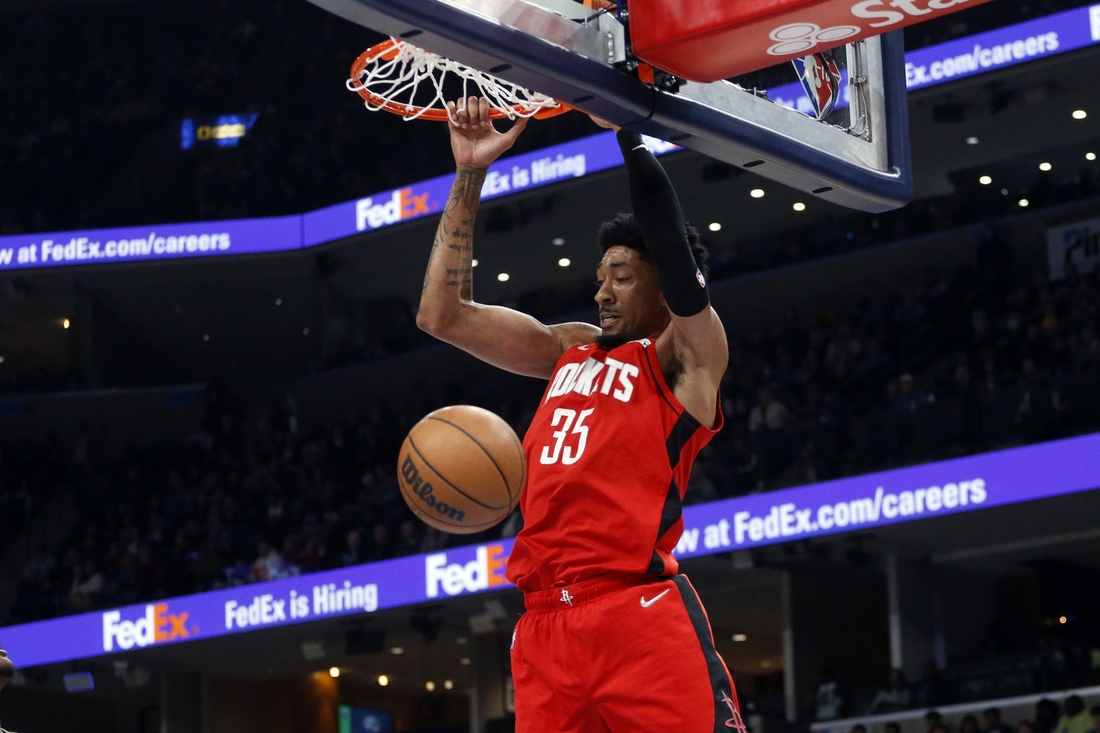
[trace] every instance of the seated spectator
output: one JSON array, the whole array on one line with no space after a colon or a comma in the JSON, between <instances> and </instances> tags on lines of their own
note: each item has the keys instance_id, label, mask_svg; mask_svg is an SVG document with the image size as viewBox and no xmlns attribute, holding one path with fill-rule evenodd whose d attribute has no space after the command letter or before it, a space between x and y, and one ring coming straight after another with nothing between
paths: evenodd
<instances>
[{"instance_id":1,"label":"seated spectator","mask_svg":"<svg viewBox=\"0 0 1100 733\"><path fill-rule=\"evenodd\" d=\"M932 733L937 728L943 726L941 713L935 710L930 710L925 714L925 718L927 733Z\"/></svg>"},{"instance_id":2,"label":"seated spectator","mask_svg":"<svg viewBox=\"0 0 1100 733\"><path fill-rule=\"evenodd\" d=\"M1036 704L1036 712L1035 721L1037 733L1051 733L1057 725L1061 714L1060 708L1056 702L1048 698L1042 698Z\"/></svg>"},{"instance_id":3,"label":"seated spectator","mask_svg":"<svg viewBox=\"0 0 1100 733\"><path fill-rule=\"evenodd\" d=\"M401 524L400 531L400 536L396 550L395 555L399 557L417 554L420 550L420 539L415 524L410 520L406 520Z\"/></svg>"},{"instance_id":4,"label":"seated spectator","mask_svg":"<svg viewBox=\"0 0 1100 733\"><path fill-rule=\"evenodd\" d=\"M786 406L781 402L775 399L771 391L765 388L760 388L757 392L758 404L752 408L749 418L749 432L758 433L766 431L781 431L787 428L791 420L791 416Z\"/></svg>"},{"instance_id":5,"label":"seated spectator","mask_svg":"<svg viewBox=\"0 0 1100 733\"><path fill-rule=\"evenodd\" d=\"M895 722L890 722L885 725L884 729L885 733L901 733L901 727L899 723Z\"/></svg>"},{"instance_id":6,"label":"seated spectator","mask_svg":"<svg viewBox=\"0 0 1100 733\"><path fill-rule=\"evenodd\" d=\"M1090 717L1091 715L1093 725L1091 733L1095 733L1100 732L1100 704L1096 704L1091 707L1090 712Z\"/></svg>"},{"instance_id":7,"label":"seated spectator","mask_svg":"<svg viewBox=\"0 0 1100 733\"><path fill-rule=\"evenodd\" d=\"M942 680L939 669L933 660L928 660L925 665L924 672L915 694L915 704L920 707L932 707L950 702L950 690L948 685Z\"/></svg>"},{"instance_id":8,"label":"seated spectator","mask_svg":"<svg viewBox=\"0 0 1100 733\"><path fill-rule=\"evenodd\" d=\"M56 566L56 562L50 555L44 546L39 546L36 550L34 554L24 567L22 574L22 580L34 584L40 584L45 583Z\"/></svg>"},{"instance_id":9,"label":"seated spectator","mask_svg":"<svg viewBox=\"0 0 1100 733\"><path fill-rule=\"evenodd\" d=\"M911 700L911 694L906 685L903 671L899 669L891 669L888 678L886 688L879 691L869 707L869 714L877 714L900 711L908 708Z\"/></svg>"},{"instance_id":10,"label":"seated spectator","mask_svg":"<svg viewBox=\"0 0 1100 733\"><path fill-rule=\"evenodd\" d=\"M304 547L295 555L294 565L299 573L311 573L327 568L327 548L321 540L315 537L311 537L306 540Z\"/></svg>"},{"instance_id":11,"label":"seated spectator","mask_svg":"<svg viewBox=\"0 0 1100 733\"><path fill-rule=\"evenodd\" d=\"M966 714L961 720L959 726L959 733L980 733L979 725L976 717L971 714Z\"/></svg>"},{"instance_id":12,"label":"seated spectator","mask_svg":"<svg viewBox=\"0 0 1100 733\"><path fill-rule=\"evenodd\" d=\"M347 533L345 541L345 548L341 555L341 565L346 566L360 564L363 560L363 552L360 531L354 528Z\"/></svg>"},{"instance_id":13,"label":"seated spectator","mask_svg":"<svg viewBox=\"0 0 1100 733\"><path fill-rule=\"evenodd\" d=\"M1065 700L1063 714L1054 729L1055 733L1089 733L1094 726L1092 718L1081 697L1077 695L1072 695Z\"/></svg>"},{"instance_id":14,"label":"seated spectator","mask_svg":"<svg viewBox=\"0 0 1100 733\"><path fill-rule=\"evenodd\" d=\"M1020 722L1017 727L1016 733L1036 733L1037 730L1034 722L1025 720Z\"/></svg>"},{"instance_id":15,"label":"seated spectator","mask_svg":"<svg viewBox=\"0 0 1100 733\"><path fill-rule=\"evenodd\" d=\"M70 598L70 603L74 609L87 610L94 608L97 601L104 588L105 580L93 561L74 565L74 574Z\"/></svg>"},{"instance_id":16,"label":"seated spectator","mask_svg":"<svg viewBox=\"0 0 1100 733\"><path fill-rule=\"evenodd\" d=\"M257 557L252 566L251 577L252 582L263 582L281 577L285 574L285 566L282 556L265 541L258 542Z\"/></svg>"},{"instance_id":17,"label":"seated spectator","mask_svg":"<svg viewBox=\"0 0 1100 733\"><path fill-rule=\"evenodd\" d=\"M844 717L850 704L850 697L837 680L834 668L830 665L824 665L820 671L820 681L815 694L815 719L819 721L832 720Z\"/></svg>"},{"instance_id":18,"label":"seated spectator","mask_svg":"<svg viewBox=\"0 0 1100 733\"><path fill-rule=\"evenodd\" d=\"M224 569L227 585L231 587L245 584L251 582L251 577L252 569L245 558L238 557L233 565Z\"/></svg>"},{"instance_id":19,"label":"seated spectator","mask_svg":"<svg viewBox=\"0 0 1100 733\"><path fill-rule=\"evenodd\" d=\"M365 561L370 562L391 558L393 556L391 547L389 541L389 531L386 525L382 523L376 523L372 531L372 536L371 541L365 550Z\"/></svg>"},{"instance_id":20,"label":"seated spectator","mask_svg":"<svg viewBox=\"0 0 1100 733\"><path fill-rule=\"evenodd\" d=\"M983 718L985 725L982 733L1014 733L1012 726L1003 722L999 708L993 707L983 710Z\"/></svg>"},{"instance_id":21,"label":"seated spectator","mask_svg":"<svg viewBox=\"0 0 1100 733\"><path fill-rule=\"evenodd\" d=\"M852 728L850 733L867 733L867 729L865 725L861 724L855 724Z\"/></svg>"}]
</instances>

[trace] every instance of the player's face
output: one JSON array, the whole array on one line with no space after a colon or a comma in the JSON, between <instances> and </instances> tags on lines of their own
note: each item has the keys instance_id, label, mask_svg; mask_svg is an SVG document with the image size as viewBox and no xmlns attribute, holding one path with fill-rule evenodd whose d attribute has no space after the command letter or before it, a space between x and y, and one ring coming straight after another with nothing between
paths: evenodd
<instances>
[{"instance_id":1,"label":"player's face","mask_svg":"<svg viewBox=\"0 0 1100 733\"><path fill-rule=\"evenodd\" d=\"M14 676L15 671L13 663L8 657L6 652L0 647L0 689Z\"/></svg>"},{"instance_id":2,"label":"player's face","mask_svg":"<svg viewBox=\"0 0 1100 733\"><path fill-rule=\"evenodd\" d=\"M602 330L601 343L608 345L617 345L640 338L657 336L666 327L670 319L660 288L656 270L652 264L641 259L635 250L621 246L613 246L607 250L597 270L598 291L595 297L599 310L599 325Z\"/></svg>"}]
</instances>

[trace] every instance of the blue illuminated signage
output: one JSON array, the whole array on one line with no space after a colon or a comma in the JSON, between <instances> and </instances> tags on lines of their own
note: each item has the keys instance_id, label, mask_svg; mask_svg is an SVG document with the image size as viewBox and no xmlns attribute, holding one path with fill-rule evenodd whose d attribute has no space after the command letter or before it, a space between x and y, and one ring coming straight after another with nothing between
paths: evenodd
<instances>
[{"instance_id":1,"label":"blue illuminated signage","mask_svg":"<svg viewBox=\"0 0 1100 733\"><path fill-rule=\"evenodd\" d=\"M391 733L393 729L393 714L383 710L365 709L341 704L339 708L339 733Z\"/></svg>"},{"instance_id":2,"label":"blue illuminated signage","mask_svg":"<svg viewBox=\"0 0 1100 733\"><path fill-rule=\"evenodd\" d=\"M111 229L90 230L0 237L0 271L57 266L99 264L212 256L231 254L252 254L301 248L301 216L294 215L283 217L157 225Z\"/></svg>"},{"instance_id":3,"label":"blue illuminated signage","mask_svg":"<svg viewBox=\"0 0 1100 733\"><path fill-rule=\"evenodd\" d=\"M2 642L17 666L26 667L105 655L322 619L364 616L379 610L511 587L504 575L512 539L274 581L4 628ZM683 512L684 532L674 554L682 559L895 524L1064 495L1100 487L1100 434L1075 438L688 507Z\"/></svg>"},{"instance_id":4,"label":"blue illuminated signage","mask_svg":"<svg viewBox=\"0 0 1100 733\"><path fill-rule=\"evenodd\" d=\"M440 212L454 178L451 174L306 213L275 219L261 219L0 237L0 270L277 251L308 247L413 220ZM1079 8L906 53L907 88L914 90L1100 43L1100 5ZM481 196L486 200L567 180L622 165L621 155L611 133L607 132L496 162L490 169ZM255 121L256 115L187 119L181 128L181 145L185 148L202 144L234 145ZM798 81L768 90L770 99L810 114L812 108ZM679 149L675 145L648 138L647 142L657 155ZM844 84L837 108L847 105L848 86Z\"/></svg>"},{"instance_id":5,"label":"blue illuminated signage","mask_svg":"<svg viewBox=\"0 0 1100 733\"><path fill-rule=\"evenodd\" d=\"M258 117L258 113L191 118L183 119L181 125L181 150L201 148L236 147L243 136L252 128Z\"/></svg>"}]
</instances>

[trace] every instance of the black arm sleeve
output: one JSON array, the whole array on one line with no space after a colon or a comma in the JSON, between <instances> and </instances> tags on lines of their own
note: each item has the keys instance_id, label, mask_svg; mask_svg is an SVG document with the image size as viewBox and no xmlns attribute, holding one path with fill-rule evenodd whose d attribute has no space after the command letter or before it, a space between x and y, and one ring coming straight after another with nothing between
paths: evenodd
<instances>
[{"instance_id":1,"label":"black arm sleeve","mask_svg":"<svg viewBox=\"0 0 1100 733\"><path fill-rule=\"evenodd\" d=\"M694 316L709 306L709 293L705 279L695 262L687 238L685 222L678 200L666 173L653 155L644 145L638 133L622 129L616 135L625 160L630 184L630 193L635 219L641 230L647 248L657 268L662 292L672 313L681 317Z\"/></svg>"}]
</instances>

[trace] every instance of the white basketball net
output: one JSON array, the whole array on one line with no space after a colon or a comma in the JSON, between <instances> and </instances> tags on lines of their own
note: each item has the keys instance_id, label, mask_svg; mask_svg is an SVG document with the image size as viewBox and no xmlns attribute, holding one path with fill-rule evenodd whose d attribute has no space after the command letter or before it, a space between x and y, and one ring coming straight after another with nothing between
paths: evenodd
<instances>
[{"instance_id":1,"label":"white basketball net","mask_svg":"<svg viewBox=\"0 0 1100 733\"><path fill-rule=\"evenodd\" d=\"M348 79L347 88L355 93L365 90L386 101L406 105L410 109L403 117L406 121L418 118L430 109L447 109L443 89L443 82L447 73L455 74L463 80L462 99L469 98L471 85L480 91L477 95L486 98L492 108L498 110L510 119L532 117L545 109L557 108L561 104L554 99L531 91L486 73L418 47L397 38L392 38L395 47L384 55L397 54L388 59L379 57L365 67L358 79ZM436 92L430 101L414 98L422 82L429 82ZM382 110L382 105L366 101L365 106L372 111ZM448 118L455 121L448 110Z\"/></svg>"}]
</instances>

